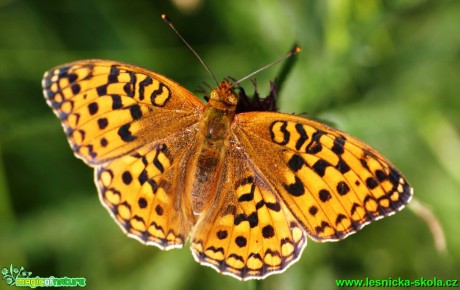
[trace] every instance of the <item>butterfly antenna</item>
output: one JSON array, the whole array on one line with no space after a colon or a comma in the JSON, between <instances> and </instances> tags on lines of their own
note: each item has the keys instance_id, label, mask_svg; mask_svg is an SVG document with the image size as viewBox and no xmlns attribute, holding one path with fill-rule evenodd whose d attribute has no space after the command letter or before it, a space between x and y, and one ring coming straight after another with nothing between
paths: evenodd
<instances>
[{"instance_id":1,"label":"butterfly antenna","mask_svg":"<svg viewBox=\"0 0 460 290\"><path fill-rule=\"evenodd\" d=\"M162 14L161 16L162 18L165 22L176 34L182 41L192 52L197 58L204 67L206 70L212 77L218 86L219 83L214 75L198 54L189 44L176 29L166 14Z\"/></svg>"},{"instance_id":2,"label":"butterfly antenna","mask_svg":"<svg viewBox=\"0 0 460 290\"><path fill-rule=\"evenodd\" d=\"M234 83L233 82L233 86L249 78L250 78L260 72L270 67L287 59L288 58L293 56L299 53L301 50L300 46L296 45L293 49L291 49L289 53L279 59L260 68L246 76Z\"/></svg>"}]
</instances>

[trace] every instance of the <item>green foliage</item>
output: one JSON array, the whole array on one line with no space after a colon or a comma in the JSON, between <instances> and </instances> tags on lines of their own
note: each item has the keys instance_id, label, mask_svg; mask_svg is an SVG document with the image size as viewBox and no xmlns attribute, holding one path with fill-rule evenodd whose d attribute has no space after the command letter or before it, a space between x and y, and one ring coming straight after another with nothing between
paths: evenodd
<instances>
[{"instance_id":1,"label":"green foliage","mask_svg":"<svg viewBox=\"0 0 460 290\"><path fill-rule=\"evenodd\" d=\"M88 289L335 289L335 279L432 278L457 279L460 266L460 239L458 223L460 219L460 34L458 30L460 2L443 0L281 1L203 1L197 8L189 10L161 1L57 1L10 0L0 2L0 269L11 264L24 266L36 276L85 277ZM219 79L229 76L239 78L283 55L297 42L303 48L279 95L281 112L306 114L310 117L320 119L358 137L380 151L402 171L415 189L415 197L430 207L445 230L448 255L436 251L431 233L419 217L407 209L393 217L375 223L342 242L319 244L310 241L300 260L281 275L274 275L261 282L243 283L195 263L188 249L163 252L125 237L100 204L92 180L92 170L73 157L59 123L43 99L40 82L44 72L55 65L86 58L101 58L117 60L145 67L168 76L193 91L204 82L212 83L212 79L188 50L160 18L161 13L167 13L181 33L200 54ZM281 66L276 66L257 75L259 90L262 96L269 92L269 81L274 79ZM251 83L247 81L243 85L251 95Z\"/></svg>"}]
</instances>

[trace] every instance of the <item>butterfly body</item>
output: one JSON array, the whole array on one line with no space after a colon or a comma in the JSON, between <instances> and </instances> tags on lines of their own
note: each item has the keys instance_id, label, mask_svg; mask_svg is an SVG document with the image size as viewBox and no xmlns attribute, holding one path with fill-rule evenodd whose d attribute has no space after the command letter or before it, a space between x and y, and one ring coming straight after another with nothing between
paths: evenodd
<instances>
[{"instance_id":1,"label":"butterfly body","mask_svg":"<svg viewBox=\"0 0 460 290\"><path fill-rule=\"evenodd\" d=\"M190 92L173 81L159 74L134 66L107 60L84 60L57 67L46 73L42 82L45 98L61 122L70 145L76 156L95 169L95 180L101 202L125 233L143 243L165 249L182 247L189 238L193 256L200 263L242 280L263 278L271 274L281 272L300 258L308 237L318 241L336 241L356 232L368 223L399 211L411 200L412 190L405 178L377 151L353 137L323 124L297 116L273 112L250 112L235 114L238 99L229 82L223 81L211 93L208 103L204 105Z\"/></svg>"},{"instance_id":2,"label":"butterfly body","mask_svg":"<svg viewBox=\"0 0 460 290\"><path fill-rule=\"evenodd\" d=\"M229 139L231 135L231 124L235 115L235 111L238 98L231 90L231 85L227 82L222 82L217 89L211 92L210 100L207 105L202 118L198 125L198 129L195 148L191 150L195 152L192 156L187 175L190 180L185 184L191 184L192 207L194 214L198 214L202 212L204 207L211 204L211 199L216 196L215 192L217 189L216 183L221 175L223 167L225 153L227 148L231 146Z\"/></svg>"}]
</instances>

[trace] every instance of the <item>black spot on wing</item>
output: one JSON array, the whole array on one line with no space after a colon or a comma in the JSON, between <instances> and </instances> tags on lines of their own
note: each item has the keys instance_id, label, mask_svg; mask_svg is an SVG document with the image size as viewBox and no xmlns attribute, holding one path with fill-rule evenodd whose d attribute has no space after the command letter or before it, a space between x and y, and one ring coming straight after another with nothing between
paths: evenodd
<instances>
[{"instance_id":1,"label":"black spot on wing","mask_svg":"<svg viewBox=\"0 0 460 290\"><path fill-rule=\"evenodd\" d=\"M95 159L97 157L97 153L94 150L93 144L92 146L91 144L89 145L84 146L87 148L89 155L92 158L90 159Z\"/></svg>"},{"instance_id":2,"label":"black spot on wing","mask_svg":"<svg viewBox=\"0 0 460 290\"><path fill-rule=\"evenodd\" d=\"M115 66L117 65L112 65L110 71L109 75L108 76L108 83L117 83L118 81L118 77L120 73L119 69Z\"/></svg>"},{"instance_id":3,"label":"black spot on wing","mask_svg":"<svg viewBox=\"0 0 460 290\"><path fill-rule=\"evenodd\" d=\"M122 180L125 185L129 185L132 181L133 179L131 173L128 171L124 171L126 172L123 172L122 176Z\"/></svg>"},{"instance_id":4,"label":"black spot on wing","mask_svg":"<svg viewBox=\"0 0 460 290\"><path fill-rule=\"evenodd\" d=\"M138 178L138 180L142 186L148 179L148 174L146 170L144 169L141 173Z\"/></svg>"},{"instance_id":5,"label":"black spot on wing","mask_svg":"<svg viewBox=\"0 0 460 290\"><path fill-rule=\"evenodd\" d=\"M146 78L139 83L139 99L142 100L146 97L144 95L145 91L145 87L146 87L154 82L152 80L151 78L147 76Z\"/></svg>"},{"instance_id":6,"label":"black spot on wing","mask_svg":"<svg viewBox=\"0 0 460 290\"><path fill-rule=\"evenodd\" d=\"M275 234L275 230L274 229L271 225L268 225L262 228L262 234L264 238L268 239L272 238Z\"/></svg>"},{"instance_id":7,"label":"black spot on wing","mask_svg":"<svg viewBox=\"0 0 460 290\"><path fill-rule=\"evenodd\" d=\"M140 106L136 104L129 107L130 113L133 120L137 120L141 118L142 116L142 112Z\"/></svg>"},{"instance_id":8,"label":"black spot on wing","mask_svg":"<svg viewBox=\"0 0 460 290\"><path fill-rule=\"evenodd\" d=\"M312 168L320 177L324 177L326 168L331 165L330 163L322 159L318 159L312 167Z\"/></svg>"},{"instance_id":9,"label":"black spot on wing","mask_svg":"<svg viewBox=\"0 0 460 290\"><path fill-rule=\"evenodd\" d=\"M341 196L342 194L342 196L347 194L350 190L349 186L344 181L340 181L337 185L337 191Z\"/></svg>"},{"instance_id":10,"label":"black spot on wing","mask_svg":"<svg viewBox=\"0 0 460 290\"><path fill-rule=\"evenodd\" d=\"M319 192L319 197L322 202L326 202L332 198L332 197L331 193L327 190L325 189L321 189Z\"/></svg>"},{"instance_id":11,"label":"black spot on wing","mask_svg":"<svg viewBox=\"0 0 460 290\"><path fill-rule=\"evenodd\" d=\"M300 150L300 149L304 143L308 140L308 136L305 130L304 129L302 124L297 123L295 126L296 130L298 133L300 137L297 141L295 146L296 150Z\"/></svg>"},{"instance_id":12,"label":"black spot on wing","mask_svg":"<svg viewBox=\"0 0 460 290\"><path fill-rule=\"evenodd\" d=\"M77 83L73 83L71 86L72 93L75 95L79 93L81 90L81 86Z\"/></svg>"},{"instance_id":13,"label":"black spot on wing","mask_svg":"<svg viewBox=\"0 0 460 290\"><path fill-rule=\"evenodd\" d=\"M324 232L327 227L330 227L330 224L324 221L320 224L322 225L320 226L315 227L315 230L317 234L320 234Z\"/></svg>"},{"instance_id":14,"label":"black spot on wing","mask_svg":"<svg viewBox=\"0 0 460 290\"><path fill-rule=\"evenodd\" d=\"M157 205L155 208L155 213L156 211L157 215L162 216L164 212L164 210L162 206L161 205Z\"/></svg>"},{"instance_id":15,"label":"black spot on wing","mask_svg":"<svg viewBox=\"0 0 460 290\"><path fill-rule=\"evenodd\" d=\"M340 173L344 174L348 172L349 170L350 172L350 167L348 165L344 160L340 158L336 166L335 167Z\"/></svg>"},{"instance_id":16,"label":"black spot on wing","mask_svg":"<svg viewBox=\"0 0 460 290\"><path fill-rule=\"evenodd\" d=\"M321 143L320 141L321 135L322 137L325 133L324 131L319 130L314 133L313 132L312 138L310 142L307 146L306 149L306 153L312 154L316 154L320 152L322 149L323 148Z\"/></svg>"},{"instance_id":17,"label":"black spot on wing","mask_svg":"<svg viewBox=\"0 0 460 290\"><path fill-rule=\"evenodd\" d=\"M152 190L152 192L155 193L156 193L156 192L158 189L158 184L154 181L156 180L150 179L146 182L151 186Z\"/></svg>"},{"instance_id":18,"label":"black spot on wing","mask_svg":"<svg viewBox=\"0 0 460 290\"><path fill-rule=\"evenodd\" d=\"M376 170L375 175L376 176L378 181L381 182L387 179L388 177L385 173L384 171L380 170Z\"/></svg>"},{"instance_id":19,"label":"black spot on wing","mask_svg":"<svg viewBox=\"0 0 460 290\"><path fill-rule=\"evenodd\" d=\"M99 118L97 121L97 122L99 129L103 130L104 129L108 126L108 122L107 118Z\"/></svg>"},{"instance_id":20,"label":"black spot on wing","mask_svg":"<svg viewBox=\"0 0 460 290\"><path fill-rule=\"evenodd\" d=\"M270 129L270 136L272 141L277 144L281 145L285 145L289 142L290 136L290 134L288 130L287 129L287 122L285 121L275 121L271 124ZM283 135L283 141L278 142L277 140L276 142L276 134L274 131L274 126L278 123L282 123L282 125L280 127L280 133L284 134Z\"/></svg>"},{"instance_id":21,"label":"black spot on wing","mask_svg":"<svg viewBox=\"0 0 460 290\"><path fill-rule=\"evenodd\" d=\"M107 95L107 86L109 85L105 84L103 85L102 85L96 88L97 93L99 97Z\"/></svg>"},{"instance_id":22,"label":"black spot on wing","mask_svg":"<svg viewBox=\"0 0 460 290\"><path fill-rule=\"evenodd\" d=\"M221 247L217 247L217 248L213 246L209 246L211 247L207 247L206 250L207 252L208 250L213 252L216 253L220 253L224 254L224 249Z\"/></svg>"},{"instance_id":23,"label":"black spot on wing","mask_svg":"<svg viewBox=\"0 0 460 290\"><path fill-rule=\"evenodd\" d=\"M333 145L331 149L335 154L340 155L344 153L345 138L343 137L336 137L334 140L334 141Z\"/></svg>"},{"instance_id":24,"label":"black spot on wing","mask_svg":"<svg viewBox=\"0 0 460 290\"><path fill-rule=\"evenodd\" d=\"M278 202L272 203L265 202L266 207L273 211L278 212L281 210L281 207L279 203Z\"/></svg>"},{"instance_id":25,"label":"black spot on wing","mask_svg":"<svg viewBox=\"0 0 460 290\"><path fill-rule=\"evenodd\" d=\"M359 204L355 202L354 204L353 202L353 204L350 211L351 215L354 215L355 214L357 209L360 208L361 208L363 207Z\"/></svg>"},{"instance_id":26,"label":"black spot on wing","mask_svg":"<svg viewBox=\"0 0 460 290\"><path fill-rule=\"evenodd\" d=\"M235 238L235 242L237 245L237 246L241 248L246 246L247 244L247 240L246 238L242 236L239 236Z\"/></svg>"},{"instance_id":27,"label":"black spot on wing","mask_svg":"<svg viewBox=\"0 0 460 290\"><path fill-rule=\"evenodd\" d=\"M123 141L128 142L132 141L136 139L136 137L132 135L132 134L130 131L130 124L125 124L120 127L118 131L118 134Z\"/></svg>"},{"instance_id":28,"label":"black spot on wing","mask_svg":"<svg viewBox=\"0 0 460 290\"><path fill-rule=\"evenodd\" d=\"M242 194L238 199L239 202L245 202L252 201L254 197L255 184L253 183L252 183L250 191L247 193Z\"/></svg>"},{"instance_id":29,"label":"black spot on wing","mask_svg":"<svg viewBox=\"0 0 460 290\"><path fill-rule=\"evenodd\" d=\"M234 225L238 225L242 222L246 222L245 221L249 222L250 227L253 228L257 226L258 224L258 216L256 212L252 212L249 216L246 216L246 214L239 214L235 216L234 221Z\"/></svg>"},{"instance_id":30,"label":"black spot on wing","mask_svg":"<svg viewBox=\"0 0 460 290\"><path fill-rule=\"evenodd\" d=\"M163 173L165 169L164 168L164 167L161 162L160 162L158 157L160 153L160 150L157 150L153 160L153 165L162 173Z\"/></svg>"},{"instance_id":31,"label":"black spot on wing","mask_svg":"<svg viewBox=\"0 0 460 290\"><path fill-rule=\"evenodd\" d=\"M254 181L254 177L253 176L250 176L243 178L236 182L235 186L235 190L236 189L241 186L251 183L255 182Z\"/></svg>"},{"instance_id":32,"label":"black spot on wing","mask_svg":"<svg viewBox=\"0 0 460 290\"><path fill-rule=\"evenodd\" d=\"M228 234L229 233L225 230L219 230L216 235L218 238L218 239L222 240L227 238Z\"/></svg>"},{"instance_id":33,"label":"black spot on wing","mask_svg":"<svg viewBox=\"0 0 460 290\"><path fill-rule=\"evenodd\" d=\"M103 137L102 139L101 137L100 144L102 147L106 147L108 144L108 143L107 139Z\"/></svg>"},{"instance_id":34,"label":"black spot on wing","mask_svg":"<svg viewBox=\"0 0 460 290\"><path fill-rule=\"evenodd\" d=\"M122 108L123 106L122 100L120 95L114 94L112 96L111 94L112 102L112 109L115 110Z\"/></svg>"},{"instance_id":35,"label":"black spot on wing","mask_svg":"<svg viewBox=\"0 0 460 290\"><path fill-rule=\"evenodd\" d=\"M295 172L296 172L302 168L302 167L305 163L303 159L300 155L296 154L294 154L290 159L287 164L290 169Z\"/></svg>"},{"instance_id":36,"label":"black spot on wing","mask_svg":"<svg viewBox=\"0 0 460 290\"><path fill-rule=\"evenodd\" d=\"M88 105L88 110L91 116L92 115L93 115L97 113L99 108L98 104L95 102L93 102Z\"/></svg>"},{"instance_id":37,"label":"black spot on wing","mask_svg":"<svg viewBox=\"0 0 460 290\"><path fill-rule=\"evenodd\" d=\"M133 97L135 94L135 90L136 76L134 72L129 71L128 73L130 77L130 81L129 82L125 84L123 88L125 92L128 97Z\"/></svg>"},{"instance_id":38,"label":"black spot on wing","mask_svg":"<svg viewBox=\"0 0 460 290\"><path fill-rule=\"evenodd\" d=\"M338 214L336 219L335 224L338 225L345 219L347 219L347 217L343 214Z\"/></svg>"},{"instance_id":39,"label":"black spot on wing","mask_svg":"<svg viewBox=\"0 0 460 290\"><path fill-rule=\"evenodd\" d=\"M67 77L69 84L71 84L75 82L78 78L78 75L74 73L69 73L68 72Z\"/></svg>"},{"instance_id":40,"label":"black spot on wing","mask_svg":"<svg viewBox=\"0 0 460 290\"><path fill-rule=\"evenodd\" d=\"M250 225L251 228L253 228L257 226L259 221L258 218L257 212L252 212L248 217L248 221Z\"/></svg>"},{"instance_id":41,"label":"black spot on wing","mask_svg":"<svg viewBox=\"0 0 460 290\"><path fill-rule=\"evenodd\" d=\"M369 171L370 171L370 167L369 169L367 162L365 158L360 158L360 162L363 167L364 168Z\"/></svg>"},{"instance_id":42,"label":"black spot on wing","mask_svg":"<svg viewBox=\"0 0 460 290\"><path fill-rule=\"evenodd\" d=\"M150 97L150 100L152 104L159 107L163 107L169 100L171 96L169 95L166 100L159 102L155 101L158 96L163 94L165 85L161 83L160 83L158 89L153 91Z\"/></svg>"},{"instance_id":43,"label":"black spot on wing","mask_svg":"<svg viewBox=\"0 0 460 290\"><path fill-rule=\"evenodd\" d=\"M378 186L378 182L372 177L370 177L366 179L366 186L370 189L372 190L373 189L377 187Z\"/></svg>"},{"instance_id":44,"label":"black spot on wing","mask_svg":"<svg viewBox=\"0 0 460 290\"><path fill-rule=\"evenodd\" d=\"M138 204L141 209L143 209L147 207L148 203L146 199L142 197L141 196L138 200Z\"/></svg>"},{"instance_id":45,"label":"black spot on wing","mask_svg":"<svg viewBox=\"0 0 460 290\"><path fill-rule=\"evenodd\" d=\"M305 192L304 185L300 179L296 176L295 177L295 182L292 184L283 184L284 187L288 193L294 196L300 196L304 194Z\"/></svg>"}]
</instances>

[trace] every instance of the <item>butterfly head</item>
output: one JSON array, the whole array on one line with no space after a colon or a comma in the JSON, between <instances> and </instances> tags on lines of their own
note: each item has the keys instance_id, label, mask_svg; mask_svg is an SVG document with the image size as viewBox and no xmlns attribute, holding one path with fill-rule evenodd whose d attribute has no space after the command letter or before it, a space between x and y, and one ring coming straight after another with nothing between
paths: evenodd
<instances>
[{"instance_id":1,"label":"butterfly head","mask_svg":"<svg viewBox=\"0 0 460 290\"><path fill-rule=\"evenodd\" d=\"M230 111L234 111L238 102L238 96L233 92L231 83L227 81L222 81L217 88L213 90L210 94L208 105L213 107L219 110Z\"/></svg>"}]
</instances>

